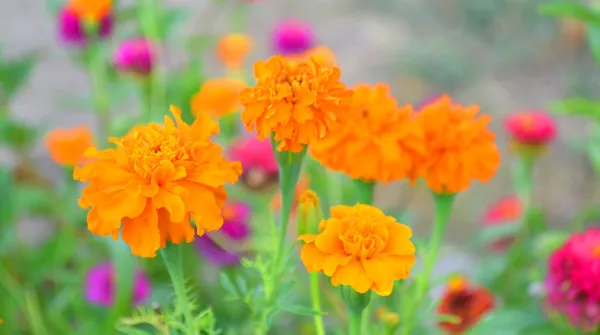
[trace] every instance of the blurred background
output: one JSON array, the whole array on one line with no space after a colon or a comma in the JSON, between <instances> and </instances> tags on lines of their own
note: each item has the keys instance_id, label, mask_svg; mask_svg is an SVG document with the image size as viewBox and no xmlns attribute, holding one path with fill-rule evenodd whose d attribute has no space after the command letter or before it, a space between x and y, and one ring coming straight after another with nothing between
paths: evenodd
<instances>
[{"instance_id":1,"label":"blurred background","mask_svg":"<svg viewBox=\"0 0 600 335\"><path fill-rule=\"evenodd\" d=\"M542 16L537 12L538 1L470 0L385 0L369 1L347 0L263 0L252 5L242 28L257 42L249 61L266 58L270 53L270 36L273 26L282 19L295 18L313 24L319 42L334 51L347 84L387 82L400 103L414 103L438 93L449 93L462 104L479 104L483 112L493 115L493 127L505 154L502 169L490 183L484 186L476 184L458 198L450 226L450 242L457 244L466 241L469 232L481 225L481 216L487 206L512 191L509 171L512 161L502 129L503 118L511 112L529 109L548 109L553 101L572 96L592 98L598 96L596 67L586 47L585 29L579 22ZM60 43L57 37L56 20L49 12L47 3L41 0L0 0L0 49L5 58L16 58L33 52L39 59L28 82L8 108L14 117L46 128L74 126L81 123L94 124L93 114L82 112L83 107L72 96L89 97L91 79L70 60L69 47ZM586 158L576 150L589 128L584 120L557 116L560 138L548 151L536 169L537 189L536 200L547 213L549 222L555 226L567 225L577 212L600 197L600 192L591 181L593 172ZM236 10L236 2L219 5L207 0L165 0L169 6L182 8L187 19L176 36L221 36L233 31L229 20ZM385 208L411 208L418 233L429 232L433 204L425 188L393 183L378 190L375 201ZM22 225L23 237L34 243L45 236L44 221L29 217ZM60 167L50 161L40 143L34 158L51 179L60 176ZM197 55L206 58L207 76L221 76L224 70L212 52ZM183 56L176 51L166 50L169 67L176 67ZM13 160L7 151L0 151L0 158L4 163Z\"/></svg>"}]
</instances>

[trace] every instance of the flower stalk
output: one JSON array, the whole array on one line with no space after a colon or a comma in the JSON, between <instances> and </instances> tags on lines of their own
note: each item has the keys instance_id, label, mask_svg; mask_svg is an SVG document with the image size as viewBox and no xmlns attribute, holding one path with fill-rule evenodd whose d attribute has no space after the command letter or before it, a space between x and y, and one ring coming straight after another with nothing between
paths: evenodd
<instances>
[{"instance_id":1,"label":"flower stalk","mask_svg":"<svg viewBox=\"0 0 600 335\"><path fill-rule=\"evenodd\" d=\"M356 190L356 198L359 203L368 205L372 205L374 197L374 193L375 183L371 182L364 181L360 179L354 179L353 183Z\"/></svg>"},{"instance_id":2,"label":"flower stalk","mask_svg":"<svg viewBox=\"0 0 600 335\"><path fill-rule=\"evenodd\" d=\"M182 262L182 245L171 245L166 248L159 249L162 257L172 282L175 293L176 303L181 310L185 319L183 323L187 326L185 334L189 335L193 335L195 334L192 311L187 294L187 291L185 287L185 283Z\"/></svg>"},{"instance_id":3,"label":"flower stalk","mask_svg":"<svg viewBox=\"0 0 600 335\"><path fill-rule=\"evenodd\" d=\"M98 118L101 133L99 134L98 138L105 138L109 135L110 129L110 100L108 92L108 86L107 71L104 60L102 51L99 46L97 34L98 25L94 22L86 21L85 28L86 34L89 41L86 51L86 57L88 69L92 82L93 106Z\"/></svg>"},{"instance_id":4,"label":"flower stalk","mask_svg":"<svg viewBox=\"0 0 600 335\"><path fill-rule=\"evenodd\" d=\"M371 297L371 290L363 294L357 292L349 286L342 286L341 292L342 298L348 311L349 329L348 335L359 335L363 334L362 328L363 315L370 303Z\"/></svg>"}]
</instances>

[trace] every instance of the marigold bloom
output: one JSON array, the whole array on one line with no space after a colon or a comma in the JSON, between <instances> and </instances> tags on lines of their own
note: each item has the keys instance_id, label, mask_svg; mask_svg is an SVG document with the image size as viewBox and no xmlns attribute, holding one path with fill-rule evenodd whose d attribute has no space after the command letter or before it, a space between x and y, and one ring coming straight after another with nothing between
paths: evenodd
<instances>
[{"instance_id":1,"label":"marigold bloom","mask_svg":"<svg viewBox=\"0 0 600 335\"><path fill-rule=\"evenodd\" d=\"M234 160L241 162L243 169L243 173L241 177L242 184L251 190L262 190L267 189L274 185L278 182L278 165L269 140L259 140L253 135L249 135L238 139L234 141L229 149L229 157Z\"/></svg>"},{"instance_id":2,"label":"marigold bloom","mask_svg":"<svg viewBox=\"0 0 600 335\"><path fill-rule=\"evenodd\" d=\"M490 227L499 225L512 224L517 224L523 213L523 207L519 198L515 195L511 195L503 198L491 206L485 213L483 222L484 226ZM500 252L506 251L508 247L512 244L514 237L506 237L492 242L491 247L494 250Z\"/></svg>"},{"instance_id":3,"label":"marigold bloom","mask_svg":"<svg viewBox=\"0 0 600 335\"><path fill-rule=\"evenodd\" d=\"M287 56L288 60L301 61L308 61L312 59L321 65L325 67L332 67L336 66L337 62L334 54L332 50L325 46L320 45L310 49L302 53Z\"/></svg>"},{"instance_id":4,"label":"marigold bloom","mask_svg":"<svg viewBox=\"0 0 600 335\"><path fill-rule=\"evenodd\" d=\"M85 296L88 301L93 304L105 307L111 307L115 300L116 277L113 265L110 263L104 263L90 269L87 274L85 282ZM134 305L141 305L145 303L150 296L152 290L150 281L144 272L140 270L135 270L133 283L132 298Z\"/></svg>"},{"instance_id":5,"label":"marigold bloom","mask_svg":"<svg viewBox=\"0 0 600 335\"><path fill-rule=\"evenodd\" d=\"M191 126L181 120L181 112L176 106L170 106L175 122L165 115L164 126L154 123L134 128L121 139L110 138L117 148L99 151L93 147L86 150L86 156L95 160L74 171L74 178L87 184L79 201L81 208L91 208L87 216L88 228L91 232L103 236L112 235L116 240L120 230L122 239L130 246L133 254L145 257L154 257L158 249L166 247L166 242L179 243L193 241L196 234L202 236L205 232L219 229L223 224L221 210L227 196L223 184L236 182L241 173L241 164L229 162L222 156L221 147L210 141L210 137L219 132L218 123L212 121L208 114L200 115ZM194 220L196 231L190 224L190 218Z\"/></svg>"},{"instance_id":6,"label":"marigold bloom","mask_svg":"<svg viewBox=\"0 0 600 335\"><path fill-rule=\"evenodd\" d=\"M494 298L490 291L483 287L472 285L464 277L456 277L451 280L444 294L438 307L438 314L443 315L451 315L460 319L459 323L440 322L438 326L448 334L462 334L477 323L483 316L491 311L494 307Z\"/></svg>"},{"instance_id":7,"label":"marigold bloom","mask_svg":"<svg viewBox=\"0 0 600 335\"><path fill-rule=\"evenodd\" d=\"M304 146L324 137L340 113L344 113L351 100L352 92L346 89L344 84L339 81L341 75L339 69L334 67L324 67L313 61L307 62L289 61L282 56L273 56L265 62L260 61L255 64L255 71L254 75L257 80L255 87L244 90L240 95L245 108L242 113L241 117L248 131L257 130L258 139L264 139L274 133L274 139L279 142L278 151L301 152Z\"/></svg>"},{"instance_id":8,"label":"marigold bloom","mask_svg":"<svg viewBox=\"0 0 600 335\"><path fill-rule=\"evenodd\" d=\"M111 12L112 4L112 0L70 0L67 5L67 9L78 17L87 20L94 22L98 22L107 16Z\"/></svg>"},{"instance_id":9,"label":"marigold bloom","mask_svg":"<svg viewBox=\"0 0 600 335\"><path fill-rule=\"evenodd\" d=\"M48 150L53 161L59 165L74 166L84 162L85 158L84 153L86 149L94 145L92 131L86 126L81 125L70 129L56 129L47 134L45 141L45 145Z\"/></svg>"},{"instance_id":10,"label":"marigold bloom","mask_svg":"<svg viewBox=\"0 0 600 335\"><path fill-rule=\"evenodd\" d=\"M223 226L219 232L213 232L220 235L227 241L234 243L239 243L248 239L251 233L250 229L251 211L251 207L247 204L239 202L233 202L231 203L226 203L223 209L223 214L224 222ZM238 265L241 257L239 253L234 250L227 250L217 243L210 232L199 238L195 243L199 252L205 256L212 263L221 266L231 266Z\"/></svg>"},{"instance_id":11,"label":"marigold bloom","mask_svg":"<svg viewBox=\"0 0 600 335\"><path fill-rule=\"evenodd\" d=\"M600 275L600 228L592 228L582 233L574 233L567 242L550 256L548 274L545 283L549 307L555 311L566 315L570 323L575 327L583 331L592 331L600 327L600 283L598 279Z\"/></svg>"},{"instance_id":12,"label":"marigold bloom","mask_svg":"<svg viewBox=\"0 0 600 335\"><path fill-rule=\"evenodd\" d=\"M227 68L236 70L242 67L247 56L251 51L253 47L253 41L249 36L242 34L230 34L223 37L218 44L217 51L218 58L224 63Z\"/></svg>"},{"instance_id":13,"label":"marigold bloom","mask_svg":"<svg viewBox=\"0 0 600 335\"><path fill-rule=\"evenodd\" d=\"M117 48L113 57L115 66L118 69L124 72L130 72L141 75L147 75L153 70L156 54L155 46L148 40L144 38L132 38L134 39L127 40L121 43Z\"/></svg>"},{"instance_id":14,"label":"marigold bloom","mask_svg":"<svg viewBox=\"0 0 600 335\"><path fill-rule=\"evenodd\" d=\"M409 239L412 235L412 231L408 226L398 223L395 218L385 215L380 209L367 205L358 204L354 206L337 206L331 208L331 219L321 221L322 232L315 235L302 235L298 239L306 242L301 251L301 260L309 272L323 272L331 278L331 283L335 286L342 285L349 286L360 294L372 290L383 297L391 294L394 281L407 278L415 261L415 247Z\"/></svg>"},{"instance_id":15,"label":"marigold bloom","mask_svg":"<svg viewBox=\"0 0 600 335\"><path fill-rule=\"evenodd\" d=\"M415 176L423 174L429 187L438 193L454 193L464 191L470 186L471 181L475 179L481 182L486 182L493 177L500 164L501 156L495 141L495 134L486 128L492 119L486 114L477 117L480 108L476 105L464 107L455 103L445 94L439 99L425 106L417 113L416 118L424 131L428 147L427 159L423 161L415 172Z\"/></svg>"},{"instance_id":16,"label":"marigold bloom","mask_svg":"<svg viewBox=\"0 0 600 335\"><path fill-rule=\"evenodd\" d=\"M371 182L386 182L403 179L409 177L425 157L427 148L424 136L420 126L414 121L412 116L413 112L410 106L399 108L396 101L391 95L388 85L380 84L373 86L362 84L354 88L354 96L352 106L338 116L338 122L332 126L327 136L310 146L310 154L324 166L333 170L345 173L354 179L360 179Z\"/></svg>"},{"instance_id":17,"label":"marigold bloom","mask_svg":"<svg viewBox=\"0 0 600 335\"><path fill-rule=\"evenodd\" d=\"M307 23L302 21L289 19L291 20L285 20L278 23L272 33L272 48L276 53L285 55L303 53L313 46L315 37L312 27Z\"/></svg>"},{"instance_id":18,"label":"marigold bloom","mask_svg":"<svg viewBox=\"0 0 600 335\"><path fill-rule=\"evenodd\" d=\"M210 113L213 118L217 118L234 113L242 107L239 99L239 95L247 86L243 80L230 78L219 78L205 81L198 93L194 95L191 101L192 113L196 115L207 112Z\"/></svg>"},{"instance_id":19,"label":"marigold bloom","mask_svg":"<svg viewBox=\"0 0 600 335\"><path fill-rule=\"evenodd\" d=\"M84 23L81 18L66 7L64 7L61 11L58 17L58 30L60 39L64 42L81 46L85 44L87 39L87 34L84 27ZM113 16L109 13L98 22L97 33L97 37L102 38L106 38L111 35L113 28Z\"/></svg>"},{"instance_id":20,"label":"marigold bloom","mask_svg":"<svg viewBox=\"0 0 600 335\"><path fill-rule=\"evenodd\" d=\"M534 145L532 146L544 145L552 141L556 135L556 125L551 116L546 113L539 111L523 111L509 116L505 121L505 128L511 137L517 144L524 145Z\"/></svg>"}]
</instances>

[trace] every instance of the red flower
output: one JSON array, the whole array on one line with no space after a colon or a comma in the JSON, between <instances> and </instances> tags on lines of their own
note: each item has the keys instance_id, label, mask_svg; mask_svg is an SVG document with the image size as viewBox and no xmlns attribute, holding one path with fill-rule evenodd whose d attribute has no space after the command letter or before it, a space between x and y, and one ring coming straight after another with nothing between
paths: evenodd
<instances>
[{"instance_id":1,"label":"red flower","mask_svg":"<svg viewBox=\"0 0 600 335\"><path fill-rule=\"evenodd\" d=\"M439 327L448 334L461 334L473 326L486 314L494 308L494 301L493 296L490 291L483 287L472 285L464 278L459 276L451 280L438 308L438 314L443 315L451 315L460 319L458 323L440 322Z\"/></svg>"},{"instance_id":2,"label":"red flower","mask_svg":"<svg viewBox=\"0 0 600 335\"><path fill-rule=\"evenodd\" d=\"M512 115L507 118L505 122L505 128L514 141L518 144L523 145L531 145L535 146L548 144L550 142L556 137L556 123L547 113L539 111L524 111Z\"/></svg>"},{"instance_id":3,"label":"red flower","mask_svg":"<svg viewBox=\"0 0 600 335\"><path fill-rule=\"evenodd\" d=\"M484 215L483 225L487 227L509 224L516 224L520 219L523 213L523 208L520 199L515 195L511 195L503 198L491 206ZM491 243L490 247L495 251L501 252L505 252L512 243L514 239L513 237L506 237Z\"/></svg>"}]
</instances>

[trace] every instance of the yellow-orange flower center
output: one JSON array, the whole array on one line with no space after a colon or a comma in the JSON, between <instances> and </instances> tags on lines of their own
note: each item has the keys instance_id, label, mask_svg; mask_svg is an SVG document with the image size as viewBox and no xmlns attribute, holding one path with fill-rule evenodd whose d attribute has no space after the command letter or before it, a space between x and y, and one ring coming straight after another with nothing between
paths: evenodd
<instances>
[{"instance_id":1,"label":"yellow-orange flower center","mask_svg":"<svg viewBox=\"0 0 600 335\"><path fill-rule=\"evenodd\" d=\"M357 259L367 259L383 250L389 238L389 234L385 226L378 222L370 222L361 218L352 218L352 220L345 225L340 238L343 244L344 252L348 255L350 255Z\"/></svg>"},{"instance_id":2,"label":"yellow-orange flower center","mask_svg":"<svg viewBox=\"0 0 600 335\"><path fill-rule=\"evenodd\" d=\"M173 161L183 159L184 152L180 143L180 138L176 132L172 132L160 131L160 129L153 129L153 131L138 132L133 134L133 144L129 158L130 165L134 171L145 180L150 180L155 169L159 166L162 161L166 161L173 162Z\"/></svg>"},{"instance_id":3,"label":"yellow-orange flower center","mask_svg":"<svg viewBox=\"0 0 600 335\"><path fill-rule=\"evenodd\" d=\"M68 4L68 9L79 17L93 22L97 22L105 17L110 13L112 5L112 0L71 0Z\"/></svg>"},{"instance_id":4,"label":"yellow-orange flower center","mask_svg":"<svg viewBox=\"0 0 600 335\"><path fill-rule=\"evenodd\" d=\"M464 277L460 276L456 276L450 280L448 284L448 287L449 291L453 291L454 292L463 290L466 286L467 285L467 281Z\"/></svg>"}]
</instances>

